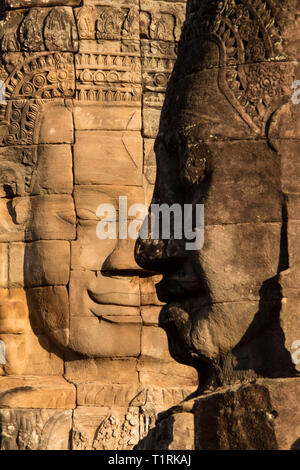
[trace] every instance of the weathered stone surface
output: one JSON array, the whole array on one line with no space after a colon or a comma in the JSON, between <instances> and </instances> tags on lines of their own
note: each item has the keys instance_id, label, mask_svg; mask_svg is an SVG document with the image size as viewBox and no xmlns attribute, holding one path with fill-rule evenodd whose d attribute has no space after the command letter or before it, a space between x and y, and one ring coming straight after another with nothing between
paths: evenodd
<instances>
[{"instance_id":1,"label":"weathered stone surface","mask_svg":"<svg viewBox=\"0 0 300 470\"><path fill-rule=\"evenodd\" d=\"M297 403L297 396L299 385L299 379L280 379L276 380L261 380L256 384L241 387L236 390L221 392L195 401L195 443L196 449L217 450L244 450L287 450L298 447L299 433L299 413Z\"/></svg>"},{"instance_id":2,"label":"weathered stone surface","mask_svg":"<svg viewBox=\"0 0 300 470\"><path fill-rule=\"evenodd\" d=\"M53 339L57 338L58 343L67 346L68 344L68 336L70 323L69 312L69 301L67 289L63 286L52 286L50 287L39 287L31 289L27 289L27 297L28 307L30 314L31 322L35 331L40 332L40 331L45 332Z\"/></svg>"},{"instance_id":3,"label":"weathered stone surface","mask_svg":"<svg viewBox=\"0 0 300 470\"><path fill-rule=\"evenodd\" d=\"M297 405L297 399L299 384L299 378L288 378L286 379L261 379L253 383L218 390L181 403L160 414L155 425L139 444L136 448L140 450L190 449L205 450L293 450L299 449L299 411Z\"/></svg>"},{"instance_id":4,"label":"weathered stone surface","mask_svg":"<svg viewBox=\"0 0 300 470\"><path fill-rule=\"evenodd\" d=\"M85 385L79 385L79 400L81 400L87 385L93 386L92 387L88 396L87 404L98 404L97 408L92 406L88 407L80 406L74 413L73 444L73 449L111 449L130 449L146 436L150 433L155 424L156 418L160 411L169 404L173 403L178 399L185 398L188 392L177 388L166 390L159 387L136 388L135 386L130 389L119 386L100 386L89 384ZM114 407L112 408L110 404L114 400Z\"/></svg>"},{"instance_id":5,"label":"weathered stone surface","mask_svg":"<svg viewBox=\"0 0 300 470\"><path fill-rule=\"evenodd\" d=\"M29 210L29 199L25 198L21 200L14 201L2 198L0 201L0 211L1 215L0 230L0 238L1 242L14 242L23 241L25 238L25 224L28 216Z\"/></svg>"},{"instance_id":6,"label":"weathered stone surface","mask_svg":"<svg viewBox=\"0 0 300 470\"><path fill-rule=\"evenodd\" d=\"M74 115L75 129L82 130L105 130L120 131L124 130L131 131L141 131L141 119L140 106L125 104L122 106L115 106L109 103L100 105L96 105L92 103L80 103L74 107Z\"/></svg>"},{"instance_id":7,"label":"weathered stone surface","mask_svg":"<svg viewBox=\"0 0 300 470\"><path fill-rule=\"evenodd\" d=\"M2 350L5 346L5 352L4 363L0 367L0 376L11 375L21 375L25 373L27 363L28 343L27 338L25 334L11 334L1 333L0 336Z\"/></svg>"},{"instance_id":8,"label":"weathered stone surface","mask_svg":"<svg viewBox=\"0 0 300 470\"><path fill-rule=\"evenodd\" d=\"M76 383L87 382L91 383L95 382L103 384L130 384L130 386L140 383L137 370L137 358L104 358L88 359L85 361L67 357L66 364L66 379Z\"/></svg>"},{"instance_id":9,"label":"weathered stone surface","mask_svg":"<svg viewBox=\"0 0 300 470\"><path fill-rule=\"evenodd\" d=\"M72 159L72 150L70 146L64 145L42 145L38 147L38 157L37 172L32 192L32 194L71 194L73 191L73 177L72 168L73 164Z\"/></svg>"},{"instance_id":10,"label":"weathered stone surface","mask_svg":"<svg viewBox=\"0 0 300 470\"><path fill-rule=\"evenodd\" d=\"M8 263L9 265L8 256L8 251L9 249L8 244L2 243L0 245L0 257L1 261L0 266L0 284L1 288L6 287L8 287Z\"/></svg>"},{"instance_id":11,"label":"weathered stone surface","mask_svg":"<svg viewBox=\"0 0 300 470\"><path fill-rule=\"evenodd\" d=\"M31 243L15 243L10 245L9 270L9 287L35 287L47 285L51 286L60 285L65 285L69 282L70 259L70 246L68 242L64 241L52 241L39 241Z\"/></svg>"},{"instance_id":12,"label":"weathered stone surface","mask_svg":"<svg viewBox=\"0 0 300 470\"><path fill-rule=\"evenodd\" d=\"M175 414L168 417L157 422L155 428L151 429L147 436L139 442L135 449L140 450L194 450L194 415L191 413L186 413L182 412L182 413Z\"/></svg>"},{"instance_id":13,"label":"weathered stone surface","mask_svg":"<svg viewBox=\"0 0 300 470\"><path fill-rule=\"evenodd\" d=\"M158 299L155 285L157 284L162 280L162 276L160 275L153 276L149 277L142 277L140 278L141 300L141 305L153 306L158 305L163 305L163 303Z\"/></svg>"},{"instance_id":14,"label":"weathered stone surface","mask_svg":"<svg viewBox=\"0 0 300 470\"><path fill-rule=\"evenodd\" d=\"M142 306L141 309L141 314L143 321L143 322L146 326L150 326L154 325L158 326L159 320L159 315L161 311L161 307L146 306Z\"/></svg>"},{"instance_id":15,"label":"weathered stone surface","mask_svg":"<svg viewBox=\"0 0 300 470\"><path fill-rule=\"evenodd\" d=\"M209 286L213 302L241 301L258 299L261 294L260 290L264 281L275 276L278 268L281 230L281 224L277 223L263 224L251 224L221 225L207 226L205 246L201 253L201 261L203 268L209 276ZM248 249L257 256L245 259L242 254ZM223 271L218 270L219 263L223 265ZM235 246L239 246L239 252L235 252ZM276 295L268 299L276 298Z\"/></svg>"},{"instance_id":16,"label":"weathered stone surface","mask_svg":"<svg viewBox=\"0 0 300 470\"><path fill-rule=\"evenodd\" d=\"M85 39L96 40L100 44L105 41L114 41L122 39L127 40L139 39L139 14L137 1L131 0L127 0L117 3L108 0L103 3L92 6L88 5L76 10L76 16L80 39Z\"/></svg>"},{"instance_id":17,"label":"weathered stone surface","mask_svg":"<svg viewBox=\"0 0 300 470\"><path fill-rule=\"evenodd\" d=\"M143 108L143 119L144 125L143 132L145 137L154 139L157 135L159 130L160 117L161 113L161 105L157 105L152 107L145 105Z\"/></svg>"},{"instance_id":18,"label":"weathered stone surface","mask_svg":"<svg viewBox=\"0 0 300 470\"><path fill-rule=\"evenodd\" d=\"M75 408L75 387L61 377L44 377L25 376L21 377L0 377L0 408L27 408L70 409Z\"/></svg>"},{"instance_id":19,"label":"weathered stone surface","mask_svg":"<svg viewBox=\"0 0 300 470\"><path fill-rule=\"evenodd\" d=\"M73 240L76 236L75 226L76 222L76 218L73 198L69 195L45 195L41 196L30 197L30 213L27 231L27 240Z\"/></svg>"},{"instance_id":20,"label":"weathered stone surface","mask_svg":"<svg viewBox=\"0 0 300 470\"><path fill-rule=\"evenodd\" d=\"M171 359L168 346L167 336L163 330L155 326L143 326L141 340L141 355L138 360L137 367L140 374L140 379L142 384L152 384L164 386L167 388L176 386L178 382L183 383L187 386L191 386L197 382L197 374L195 370L191 368L178 363Z\"/></svg>"},{"instance_id":21,"label":"weathered stone surface","mask_svg":"<svg viewBox=\"0 0 300 470\"><path fill-rule=\"evenodd\" d=\"M29 327L28 320L29 316L28 311L26 297L26 293L24 289L0 289L0 333L13 334L23 334L28 332Z\"/></svg>"},{"instance_id":22,"label":"weathered stone surface","mask_svg":"<svg viewBox=\"0 0 300 470\"><path fill-rule=\"evenodd\" d=\"M140 21L142 37L148 39L168 41L174 42L180 39L181 28L185 17L185 11L186 5L184 3L173 3L159 2L151 0L143 0L141 3L141 21Z\"/></svg>"},{"instance_id":23,"label":"weathered stone surface","mask_svg":"<svg viewBox=\"0 0 300 470\"><path fill-rule=\"evenodd\" d=\"M60 349L54 344L54 337L56 332L48 335L42 334L35 334L31 332L25 337L26 343L26 365L24 369L23 374L27 376L31 375L47 377L56 376L62 376L64 372L64 367L63 356Z\"/></svg>"},{"instance_id":24,"label":"weathered stone surface","mask_svg":"<svg viewBox=\"0 0 300 470\"><path fill-rule=\"evenodd\" d=\"M32 189L35 182L35 170L38 157L37 147L33 146L20 148L11 146L12 147L4 147L0 148L0 166L1 170L0 181L0 191L1 197L23 196L28 195L32 192Z\"/></svg>"},{"instance_id":25,"label":"weathered stone surface","mask_svg":"<svg viewBox=\"0 0 300 470\"><path fill-rule=\"evenodd\" d=\"M63 5L72 6L76 6L80 4L82 0L5 0L5 4L6 8L16 8L31 7L50 6Z\"/></svg>"},{"instance_id":26,"label":"weathered stone surface","mask_svg":"<svg viewBox=\"0 0 300 470\"><path fill-rule=\"evenodd\" d=\"M280 175L281 162L276 154L265 142L243 141L239 140L238 142L219 142L215 144L203 145L199 144L199 152L210 161L213 170L210 189L205 202L206 225L247 223L254 222L258 224L264 222L274 222L281 221L282 201ZM231 158L225 161L224 154L230 154ZM195 156L191 155L191 159Z\"/></svg>"},{"instance_id":27,"label":"weathered stone surface","mask_svg":"<svg viewBox=\"0 0 300 470\"><path fill-rule=\"evenodd\" d=\"M141 321L140 317L118 317L106 315L101 318L94 314L90 316L71 316L70 321L70 338L69 347L73 350L91 357L137 357L140 353L140 345ZM101 337L101 343L99 340Z\"/></svg>"},{"instance_id":28,"label":"weathered stone surface","mask_svg":"<svg viewBox=\"0 0 300 470\"><path fill-rule=\"evenodd\" d=\"M76 384L78 392L78 405L83 406L109 406L113 405L120 407L124 407L133 401L138 406L143 406L148 403L158 409L174 405L183 400L191 393L194 392L194 387L184 387L186 388L172 387L164 388L157 386L143 386L137 383L127 384L105 384L97 382L85 382Z\"/></svg>"},{"instance_id":29,"label":"weathered stone surface","mask_svg":"<svg viewBox=\"0 0 300 470\"><path fill-rule=\"evenodd\" d=\"M195 389L198 380L198 376L194 369L190 367L178 367L176 363L176 368L174 368L174 362L163 363L159 364L159 366L157 369L157 363L153 361L145 362L141 361L139 365L139 377L141 385L146 386L162 386L168 389L171 387L176 387L180 381L182 387L186 387L188 389L194 385ZM174 370L174 375L173 374L173 368Z\"/></svg>"},{"instance_id":30,"label":"weathered stone surface","mask_svg":"<svg viewBox=\"0 0 300 470\"><path fill-rule=\"evenodd\" d=\"M62 105L53 103L42 113L41 118L40 129L38 143L42 144L73 143L74 137L73 122L73 118L72 114L69 109Z\"/></svg>"},{"instance_id":31,"label":"weathered stone surface","mask_svg":"<svg viewBox=\"0 0 300 470\"><path fill-rule=\"evenodd\" d=\"M124 131L122 134L111 131L78 131L76 134L76 142L74 148L75 176L75 182L78 184L91 184L128 185L141 186L142 147L142 140L140 134L134 131ZM106 162L105 168L103 165L103 158ZM87 140L89 143L88 147L86 144ZM101 146L98 145L101 141Z\"/></svg>"},{"instance_id":32,"label":"weathered stone surface","mask_svg":"<svg viewBox=\"0 0 300 470\"><path fill-rule=\"evenodd\" d=\"M144 139L144 166L145 176L149 184L153 185L155 184L156 174L156 165L154 149L154 140L152 139Z\"/></svg>"}]
</instances>

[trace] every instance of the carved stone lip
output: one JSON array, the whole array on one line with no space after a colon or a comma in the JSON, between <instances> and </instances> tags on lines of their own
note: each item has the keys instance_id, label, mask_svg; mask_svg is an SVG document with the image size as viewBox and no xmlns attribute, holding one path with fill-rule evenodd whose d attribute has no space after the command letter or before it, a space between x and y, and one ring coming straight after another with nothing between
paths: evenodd
<instances>
[{"instance_id":1,"label":"carved stone lip","mask_svg":"<svg viewBox=\"0 0 300 470\"><path fill-rule=\"evenodd\" d=\"M106 321L109 323L130 323L135 321L133 320L140 316L140 298L138 301L138 305L135 305L137 302L133 302L133 305L129 305L128 306L129 302L125 303L126 298L125 294L123 298L123 303L121 302L121 298L116 299L111 296L108 292L105 297L99 294L94 293L93 291L87 290L88 295L90 299L89 311L100 320Z\"/></svg>"},{"instance_id":2,"label":"carved stone lip","mask_svg":"<svg viewBox=\"0 0 300 470\"><path fill-rule=\"evenodd\" d=\"M129 307L140 307L140 295L136 293L122 292L123 291L117 292L94 292L89 289L87 291L90 298L94 303L102 305L111 305Z\"/></svg>"},{"instance_id":3,"label":"carved stone lip","mask_svg":"<svg viewBox=\"0 0 300 470\"><path fill-rule=\"evenodd\" d=\"M128 321L130 317L128 317L124 316L124 321L122 321L121 322L120 317L116 317L116 319L112 316L107 317L103 315L97 313L92 309L90 309L91 313L101 322L103 321L105 323L113 325L125 325L123 324L133 325L140 324L140 322L136 321Z\"/></svg>"}]
</instances>

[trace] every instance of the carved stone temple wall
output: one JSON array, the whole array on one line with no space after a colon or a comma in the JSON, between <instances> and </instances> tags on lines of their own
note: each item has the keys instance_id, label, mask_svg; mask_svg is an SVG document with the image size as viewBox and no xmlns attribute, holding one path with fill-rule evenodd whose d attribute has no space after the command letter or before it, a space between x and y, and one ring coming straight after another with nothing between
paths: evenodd
<instances>
[{"instance_id":1,"label":"carved stone temple wall","mask_svg":"<svg viewBox=\"0 0 300 470\"><path fill-rule=\"evenodd\" d=\"M167 84L175 62L177 46L185 16L185 2L146 0L1 0L0 41L1 49L0 78L5 84L5 99L0 108L0 449L131 449L154 427L156 415L179 402L196 389L198 381L195 369L175 362L169 354L167 336L157 323L161 305L154 289L158 278L139 268L134 261L134 241L99 240L96 236L97 208L101 203L113 203L117 209L119 195L128 196L128 204L151 202L156 170L153 143L157 134L161 109Z\"/></svg>"},{"instance_id":2,"label":"carved stone temple wall","mask_svg":"<svg viewBox=\"0 0 300 470\"><path fill-rule=\"evenodd\" d=\"M300 215L300 0L0 0L0 449L130 450L135 449L300 449L300 392ZM126 195L129 208L132 204L205 205L205 242L201 249L189 251L180 240L151 237L132 240L99 239L100 204L111 204L116 209L108 224L133 223L134 215L122 216L118 197Z\"/></svg>"}]
</instances>

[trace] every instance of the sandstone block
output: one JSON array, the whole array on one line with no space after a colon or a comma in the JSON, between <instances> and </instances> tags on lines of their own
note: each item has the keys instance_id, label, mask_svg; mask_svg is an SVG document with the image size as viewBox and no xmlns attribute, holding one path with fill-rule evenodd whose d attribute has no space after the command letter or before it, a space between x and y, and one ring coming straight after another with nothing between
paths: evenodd
<instances>
[{"instance_id":1,"label":"sandstone block","mask_svg":"<svg viewBox=\"0 0 300 470\"><path fill-rule=\"evenodd\" d=\"M35 334L31 332L26 336L27 353L26 364L23 374L27 376L34 376L49 377L62 376L64 373L64 365L61 351L59 349L51 340L53 336L44 334Z\"/></svg>"},{"instance_id":2,"label":"sandstone block","mask_svg":"<svg viewBox=\"0 0 300 470\"><path fill-rule=\"evenodd\" d=\"M144 106L143 109L143 133L144 137L154 139L157 137L159 128L160 119L161 111L161 106L159 105L158 105L150 107L151 106Z\"/></svg>"},{"instance_id":3,"label":"sandstone block","mask_svg":"<svg viewBox=\"0 0 300 470\"><path fill-rule=\"evenodd\" d=\"M75 387L67 382L61 377L52 377L25 376L21 377L0 377L0 408L27 408L70 409L75 408Z\"/></svg>"},{"instance_id":4,"label":"sandstone block","mask_svg":"<svg viewBox=\"0 0 300 470\"><path fill-rule=\"evenodd\" d=\"M137 357L140 353L140 343L141 325L138 321L139 317L133 317L133 322L130 321L131 317L117 317L116 320L114 316L97 317L96 315L90 316L73 316L71 312L70 325L70 338L69 347L73 350L81 353L90 357Z\"/></svg>"},{"instance_id":5,"label":"sandstone block","mask_svg":"<svg viewBox=\"0 0 300 470\"><path fill-rule=\"evenodd\" d=\"M192 413L186 413L182 412L182 413L175 414L168 417L157 422L156 426L152 429L144 439L139 442L136 448L138 450L194 450L195 446L194 441L194 417Z\"/></svg>"},{"instance_id":6,"label":"sandstone block","mask_svg":"<svg viewBox=\"0 0 300 470\"><path fill-rule=\"evenodd\" d=\"M72 156L71 148L67 145L40 145L38 148L38 160L35 183L33 189L32 194L71 194L73 190Z\"/></svg>"},{"instance_id":7,"label":"sandstone block","mask_svg":"<svg viewBox=\"0 0 300 470\"><path fill-rule=\"evenodd\" d=\"M4 199L0 199L0 212L1 216L0 227L0 242L7 242L9 241L14 242L23 241L25 238L26 217L27 218L29 214L29 202L28 198L22 198L22 202L18 208L18 216L16 213L16 206L15 201L10 200L2 198ZM20 200L17 202L21 202Z\"/></svg>"},{"instance_id":8,"label":"sandstone block","mask_svg":"<svg viewBox=\"0 0 300 470\"><path fill-rule=\"evenodd\" d=\"M0 333L0 339L3 344L4 342L5 350L5 354L4 363L0 367L0 375L22 375L25 371L27 363L27 354L28 350L27 337L25 333L19 334L12 334ZM0 400L0 407L1 405L1 398ZM0 380L2 379L0 376ZM0 385L1 388L1 382Z\"/></svg>"},{"instance_id":9,"label":"sandstone block","mask_svg":"<svg viewBox=\"0 0 300 470\"><path fill-rule=\"evenodd\" d=\"M34 7L55 6L59 5L76 6L80 4L82 0L5 0L6 9L7 8L17 8Z\"/></svg>"},{"instance_id":10,"label":"sandstone block","mask_svg":"<svg viewBox=\"0 0 300 470\"><path fill-rule=\"evenodd\" d=\"M122 106L115 106L109 103L96 104L83 102L74 107L74 115L75 129L82 130L98 130L121 131L141 131L141 107L134 104L126 104Z\"/></svg>"},{"instance_id":11,"label":"sandstone block","mask_svg":"<svg viewBox=\"0 0 300 470\"><path fill-rule=\"evenodd\" d=\"M61 286L47 287L39 287L31 289L27 289L26 293L27 295L28 308L30 313L31 322L35 330L39 331L43 331L55 337L57 335L65 335L65 331L69 329L69 299L66 287Z\"/></svg>"},{"instance_id":12,"label":"sandstone block","mask_svg":"<svg viewBox=\"0 0 300 470\"><path fill-rule=\"evenodd\" d=\"M96 184L141 186L142 150L142 139L139 132L133 131L126 131L119 133L112 131L76 131L76 142L74 148L75 180L76 184ZM104 158L106 162L105 169L103 163ZM88 147L85 142L89 142Z\"/></svg>"},{"instance_id":13,"label":"sandstone block","mask_svg":"<svg viewBox=\"0 0 300 470\"><path fill-rule=\"evenodd\" d=\"M222 142L198 145L199 158L207 158L206 166L214 168L212 179L205 202L205 221L206 225L214 224L262 222L274 222L281 221L282 215L282 196L280 190L280 160L275 152L264 142L242 141L236 142ZM224 153L232 155L229 160L224 160ZM195 155L191 153L189 157L192 162Z\"/></svg>"},{"instance_id":14,"label":"sandstone block","mask_svg":"<svg viewBox=\"0 0 300 470\"><path fill-rule=\"evenodd\" d=\"M299 434L299 416L298 407L292 404L298 400L299 379L258 380L257 384L242 386L235 390L229 390L196 400L195 405L195 448L209 450L235 450L275 450L279 449L284 450L290 449L298 446Z\"/></svg>"},{"instance_id":15,"label":"sandstone block","mask_svg":"<svg viewBox=\"0 0 300 470\"><path fill-rule=\"evenodd\" d=\"M10 244L10 251L9 280L9 287L34 287L52 285L65 285L69 282L70 250L70 246L68 242L64 241L39 241L25 244L20 243Z\"/></svg>"},{"instance_id":16,"label":"sandstone block","mask_svg":"<svg viewBox=\"0 0 300 470\"><path fill-rule=\"evenodd\" d=\"M141 309L141 314L143 322L146 326L158 326L159 322L159 316L161 311L161 307L146 306L142 306Z\"/></svg>"},{"instance_id":17,"label":"sandstone block","mask_svg":"<svg viewBox=\"0 0 300 470\"><path fill-rule=\"evenodd\" d=\"M77 359L67 357L65 364L66 368L66 379L76 383L95 382L107 385L122 384L138 384L137 359L132 357L120 358L105 358L87 359L83 361Z\"/></svg>"},{"instance_id":18,"label":"sandstone block","mask_svg":"<svg viewBox=\"0 0 300 470\"><path fill-rule=\"evenodd\" d=\"M8 244L2 243L0 243L0 287L3 288L8 287L8 263L9 263L8 259L8 255L9 249Z\"/></svg>"},{"instance_id":19,"label":"sandstone block","mask_svg":"<svg viewBox=\"0 0 300 470\"><path fill-rule=\"evenodd\" d=\"M141 300L141 304L143 305L152 306L161 305L159 306L165 305L158 299L157 295L156 288L155 286L161 281L162 277L161 275L154 275L150 277L142 277L140 278Z\"/></svg>"},{"instance_id":20,"label":"sandstone block","mask_svg":"<svg viewBox=\"0 0 300 470\"><path fill-rule=\"evenodd\" d=\"M125 0L117 4L111 0L107 0L102 5L95 5L93 9L89 5L85 5L81 8L76 9L76 16L80 39L96 39L99 44L105 41L113 42L123 39L128 40L139 39L139 11L137 2L134 0ZM111 25L108 29L107 24Z\"/></svg>"},{"instance_id":21,"label":"sandstone block","mask_svg":"<svg viewBox=\"0 0 300 470\"><path fill-rule=\"evenodd\" d=\"M154 148L154 139L144 139L144 170L145 176L149 184L153 185L155 184L156 176L156 162Z\"/></svg>"},{"instance_id":22,"label":"sandstone block","mask_svg":"<svg viewBox=\"0 0 300 470\"><path fill-rule=\"evenodd\" d=\"M26 293L24 289L0 289L0 333L9 334L23 334L27 332L30 327L29 322L29 315L27 303Z\"/></svg>"},{"instance_id":23,"label":"sandstone block","mask_svg":"<svg viewBox=\"0 0 300 470\"><path fill-rule=\"evenodd\" d=\"M73 123L73 119L71 111L67 109L64 105L54 103L44 109L41 115L41 119L39 135L38 142L35 143L46 144L60 144L64 143L68 144L73 143L74 138Z\"/></svg>"},{"instance_id":24,"label":"sandstone block","mask_svg":"<svg viewBox=\"0 0 300 470\"><path fill-rule=\"evenodd\" d=\"M204 247L201 251L201 261L202 267L209 281L209 286L211 298L215 302L253 300L259 298L262 286L265 281L274 277L278 269L281 229L281 223L273 223L267 224L259 223L253 224L222 225L206 226ZM250 251L254 256L244 257L245 253ZM219 269L220 265L224 268Z\"/></svg>"}]
</instances>

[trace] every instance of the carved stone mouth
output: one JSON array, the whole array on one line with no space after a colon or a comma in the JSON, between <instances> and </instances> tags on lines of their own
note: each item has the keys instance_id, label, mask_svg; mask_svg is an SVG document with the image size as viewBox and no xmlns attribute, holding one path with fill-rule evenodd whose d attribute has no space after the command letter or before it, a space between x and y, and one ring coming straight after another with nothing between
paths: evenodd
<instances>
[{"instance_id":1,"label":"carved stone mouth","mask_svg":"<svg viewBox=\"0 0 300 470\"><path fill-rule=\"evenodd\" d=\"M136 322L128 321L128 318L124 317L125 321L119 321L120 317L116 317L119 319L117 320L113 320L112 318L114 317L110 316L108 319L107 317L97 313L91 309L90 308L90 312L98 319L99 323L106 323L112 325L131 325L138 324L138 322Z\"/></svg>"},{"instance_id":2,"label":"carved stone mouth","mask_svg":"<svg viewBox=\"0 0 300 470\"><path fill-rule=\"evenodd\" d=\"M96 313L91 309L90 308L91 313L96 317L98 318L99 322L103 322L101 321L111 324L118 324L121 322L117 322L109 319Z\"/></svg>"},{"instance_id":3,"label":"carved stone mouth","mask_svg":"<svg viewBox=\"0 0 300 470\"><path fill-rule=\"evenodd\" d=\"M101 305L111 305L129 307L140 307L140 295L136 293L122 292L94 292L89 289L88 288L87 292L90 299L95 303Z\"/></svg>"}]
</instances>

